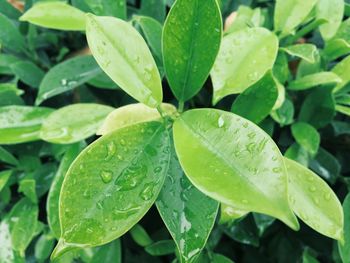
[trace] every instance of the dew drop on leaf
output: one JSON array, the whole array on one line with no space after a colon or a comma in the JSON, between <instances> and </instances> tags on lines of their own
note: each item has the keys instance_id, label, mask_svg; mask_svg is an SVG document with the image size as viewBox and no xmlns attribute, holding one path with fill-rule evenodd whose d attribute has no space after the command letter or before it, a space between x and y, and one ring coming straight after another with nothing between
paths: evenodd
<instances>
[{"instance_id":1,"label":"dew drop on leaf","mask_svg":"<svg viewBox=\"0 0 350 263\"><path fill-rule=\"evenodd\" d=\"M109 183L112 179L113 173L111 171L107 171L105 170L101 172L100 175L101 178L104 183Z\"/></svg>"}]
</instances>

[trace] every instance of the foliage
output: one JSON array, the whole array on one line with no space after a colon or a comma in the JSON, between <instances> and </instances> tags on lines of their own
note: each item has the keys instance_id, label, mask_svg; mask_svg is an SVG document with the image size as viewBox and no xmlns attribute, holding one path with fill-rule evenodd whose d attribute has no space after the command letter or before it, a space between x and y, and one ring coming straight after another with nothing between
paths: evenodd
<instances>
[{"instance_id":1,"label":"foliage","mask_svg":"<svg viewBox=\"0 0 350 263\"><path fill-rule=\"evenodd\" d=\"M0 262L76 262L305 262L350 262L350 186L348 161L350 157L350 3L339 0L241 0L237 1L227 0L132 0L12 1L0 0Z\"/></svg>"}]
</instances>

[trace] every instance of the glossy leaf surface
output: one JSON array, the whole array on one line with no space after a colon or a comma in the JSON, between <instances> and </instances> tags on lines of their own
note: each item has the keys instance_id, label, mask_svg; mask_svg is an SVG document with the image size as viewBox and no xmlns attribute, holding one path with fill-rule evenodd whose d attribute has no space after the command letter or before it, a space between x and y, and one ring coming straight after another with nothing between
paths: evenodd
<instances>
[{"instance_id":1,"label":"glossy leaf surface","mask_svg":"<svg viewBox=\"0 0 350 263\"><path fill-rule=\"evenodd\" d=\"M134 124L146 122L151 121L161 120L161 116L159 112L155 109L149 107L143 104L139 103L140 104L130 104L116 109L109 114L97 132L98 135L104 135L111 132L121 128L129 126ZM171 115L176 114L176 109L173 105L169 104L163 103L160 107L166 115Z\"/></svg>"},{"instance_id":2,"label":"glossy leaf surface","mask_svg":"<svg viewBox=\"0 0 350 263\"><path fill-rule=\"evenodd\" d=\"M315 45L311 44L298 44L296 45L280 48L287 53L292 56L299 57L305 60L310 63L315 63L317 52L317 48Z\"/></svg>"},{"instance_id":3,"label":"glossy leaf surface","mask_svg":"<svg viewBox=\"0 0 350 263\"><path fill-rule=\"evenodd\" d=\"M159 212L171 235L176 243L181 256L182 262L193 262L205 245L209 235L214 225L218 209L218 202L208 197L194 187L185 175L180 165L176 155L174 147L171 147L171 158L169 168L165 182L156 203Z\"/></svg>"},{"instance_id":4,"label":"glossy leaf surface","mask_svg":"<svg viewBox=\"0 0 350 263\"><path fill-rule=\"evenodd\" d=\"M77 142L87 138L95 134L97 130L107 116L114 109L111 107L98 104L94 104L75 104L64 107L50 114L43 122L40 133L40 137L44 140L53 143L69 144Z\"/></svg>"},{"instance_id":5,"label":"glossy leaf surface","mask_svg":"<svg viewBox=\"0 0 350 263\"><path fill-rule=\"evenodd\" d=\"M344 223L343 218L343 211L340 203L337 197L330 187L318 176L312 172L312 171L292 160L285 158L285 163L287 168L289 181L288 187L290 203L294 211L305 223L318 232L329 237L339 240L343 240L343 227Z\"/></svg>"},{"instance_id":6,"label":"glossy leaf surface","mask_svg":"<svg viewBox=\"0 0 350 263\"><path fill-rule=\"evenodd\" d=\"M211 73L214 91L213 104L215 104L224 97L231 94L241 93L250 86L255 83L264 76L267 71L272 68L276 58L278 49L278 39L273 33L263 28L248 28L228 35L223 38L218 56L215 62L214 67Z\"/></svg>"},{"instance_id":7,"label":"glossy leaf surface","mask_svg":"<svg viewBox=\"0 0 350 263\"><path fill-rule=\"evenodd\" d=\"M85 30L85 14L78 9L63 2L59 1L50 1L46 2L42 2L36 4L28 10L20 17L20 21L27 21L33 24L44 27L53 29L68 30L76 30L81 31Z\"/></svg>"},{"instance_id":8,"label":"glossy leaf surface","mask_svg":"<svg viewBox=\"0 0 350 263\"><path fill-rule=\"evenodd\" d=\"M110 78L114 81L125 91L134 98L148 106L155 108L162 102L162 90L160 76L155 62L149 49L145 41L139 33L128 23L116 18L108 17L97 17L92 15L88 15L87 20L87 25L86 30L88 43L92 53L100 66Z\"/></svg>"},{"instance_id":9,"label":"glossy leaf surface","mask_svg":"<svg viewBox=\"0 0 350 263\"><path fill-rule=\"evenodd\" d=\"M309 14L316 4L317 0L300 1L298 0L276 0L276 3L274 17L274 22L275 30L282 32L283 35L292 33L296 27L300 25Z\"/></svg>"},{"instance_id":10,"label":"glossy leaf surface","mask_svg":"<svg viewBox=\"0 0 350 263\"><path fill-rule=\"evenodd\" d=\"M169 159L169 139L168 132L164 130L163 123L152 122L137 125L118 130L102 137L87 147L75 160L68 171L63 183L60 198L60 222L62 233L59 242L51 258L55 258L71 248L78 247L90 247L104 244L118 238L126 232L143 217L157 197L163 184L168 167ZM79 203L74 202L79 199Z\"/></svg>"},{"instance_id":11,"label":"glossy leaf surface","mask_svg":"<svg viewBox=\"0 0 350 263\"><path fill-rule=\"evenodd\" d=\"M336 33L342 21L344 14L344 7L345 5L344 0L318 0L316 14L317 12L317 18L327 19L327 23L324 24L320 26L320 30L322 37L326 40L328 40L332 38Z\"/></svg>"},{"instance_id":12,"label":"glossy leaf surface","mask_svg":"<svg viewBox=\"0 0 350 263\"><path fill-rule=\"evenodd\" d=\"M40 85L38 95L35 102L37 105L42 103L43 101L52 97L63 93L71 90L88 81L96 76L101 73L101 70L97 64L92 56L77 56L58 64L49 70L49 71L45 76Z\"/></svg>"},{"instance_id":13,"label":"glossy leaf surface","mask_svg":"<svg viewBox=\"0 0 350 263\"><path fill-rule=\"evenodd\" d=\"M319 147L320 141L320 135L314 127L307 123L302 122L298 122L293 124L291 128L293 137L295 138L296 142L307 150L311 155L315 155L317 152Z\"/></svg>"},{"instance_id":14,"label":"glossy leaf surface","mask_svg":"<svg viewBox=\"0 0 350 263\"><path fill-rule=\"evenodd\" d=\"M340 244L340 242L338 242L338 246L340 255L343 262L344 263L349 263L350 261L350 194L348 194L345 199L343 203L344 223L344 244Z\"/></svg>"},{"instance_id":15,"label":"glossy leaf surface","mask_svg":"<svg viewBox=\"0 0 350 263\"><path fill-rule=\"evenodd\" d=\"M348 75L347 72L349 72L350 68L350 56L348 56L345 58L335 66L332 70L332 72L333 72L339 76L342 80L342 82L337 84L337 85L334 90L336 92L338 92L345 87L345 85L349 83L350 79L349 73Z\"/></svg>"},{"instance_id":16,"label":"glossy leaf surface","mask_svg":"<svg viewBox=\"0 0 350 263\"><path fill-rule=\"evenodd\" d=\"M337 84L342 82L342 79L336 74L332 72L321 72L319 73L311 74L300 78L291 82L288 86L288 89L293 90L304 90L309 89L316 86L322 85L333 84Z\"/></svg>"},{"instance_id":17,"label":"glossy leaf surface","mask_svg":"<svg viewBox=\"0 0 350 263\"><path fill-rule=\"evenodd\" d=\"M46 117L52 112L52 109L26 106L7 106L3 107L0 107L0 121L1 125L0 130L0 144L10 144L26 142L40 139L39 138L39 135L41 124Z\"/></svg>"},{"instance_id":18,"label":"glossy leaf surface","mask_svg":"<svg viewBox=\"0 0 350 263\"><path fill-rule=\"evenodd\" d=\"M272 77L271 73L267 73L263 78L253 85L247 89L236 98L232 106L231 111L255 123L259 123L260 122L269 115L275 104L278 97L278 91L276 82Z\"/></svg>"},{"instance_id":19,"label":"glossy leaf surface","mask_svg":"<svg viewBox=\"0 0 350 263\"><path fill-rule=\"evenodd\" d=\"M216 0L195 0L191 1L185 0L176 1L167 17L164 27L162 40L164 63L167 78L170 86L176 98L180 101L185 101L191 98L201 89L209 74L219 50L222 34L222 23L220 10Z\"/></svg>"},{"instance_id":20,"label":"glossy leaf surface","mask_svg":"<svg viewBox=\"0 0 350 263\"><path fill-rule=\"evenodd\" d=\"M200 190L212 198L241 210L253 211L268 214L278 218L294 229L298 229L298 223L289 207L286 190L287 186L287 175L284 165L282 156L275 144L265 132L249 121L234 114L214 109L200 109L188 111L181 116L174 124L174 137L176 149L181 165L191 182Z\"/></svg>"}]
</instances>

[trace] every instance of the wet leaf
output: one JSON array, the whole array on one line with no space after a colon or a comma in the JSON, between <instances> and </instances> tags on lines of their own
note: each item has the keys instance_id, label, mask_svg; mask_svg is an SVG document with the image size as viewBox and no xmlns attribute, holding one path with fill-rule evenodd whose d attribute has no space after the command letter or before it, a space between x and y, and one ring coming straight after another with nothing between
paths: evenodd
<instances>
[{"instance_id":1,"label":"wet leaf","mask_svg":"<svg viewBox=\"0 0 350 263\"><path fill-rule=\"evenodd\" d=\"M146 122L151 121L161 120L160 114L157 110L140 103L136 104L130 104L116 109L109 114L97 132L98 135L104 135L111 132L121 128L129 126L134 124ZM163 103L160 107L166 115L172 115L176 113L176 109L173 105L169 104Z\"/></svg>"},{"instance_id":2,"label":"wet leaf","mask_svg":"<svg viewBox=\"0 0 350 263\"><path fill-rule=\"evenodd\" d=\"M253 85L247 89L237 97L232 105L231 111L236 114L249 120L255 123L259 123L269 115L275 104L278 97L278 91L276 83L271 73L267 73L263 78Z\"/></svg>"},{"instance_id":3,"label":"wet leaf","mask_svg":"<svg viewBox=\"0 0 350 263\"><path fill-rule=\"evenodd\" d=\"M241 218L245 216L249 213L249 211L241 210L235 208L231 206L221 203L220 210L220 224L222 224L231 223L237 219Z\"/></svg>"},{"instance_id":4,"label":"wet leaf","mask_svg":"<svg viewBox=\"0 0 350 263\"><path fill-rule=\"evenodd\" d=\"M23 14L20 18L20 21L26 21L36 25L44 27L53 29L68 30L74 30L81 31L85 30L85 14L78 9L63 2L59 1L50 1L44 2L37 3Z\"/></svg>"},{"instance_id":5,"label":"wet leaf","mask_svg":"<svg viewBox=\"0 0 350 263\"><path fill-rule=\"evenodd\" d=\"M263 28L249 28L247 29L241 30L228 35L223 38L218 56L215 62L214 67L211 73L214 91L213 104L215 104L225 96L232 94L240 93L255 83L264 76L267 71L272 68L277 56L278 46L278 39L273 33Z\"/></svg>"},{"instance_id":6,"label":"wet leaf","mask_svg":"<svg viewBox=\"0 0 350 263\"><path fill-rule=\"evenodd\" d=\"M163 47L163 55L166 74L169 84L176 98L180 101L186 101L193 97L201 89L209 74L219 50L222 34L222 22L219 7L215 0L195 0L191 1L183 0L177 0L168 15L164 26L162 43Z\"/></svg>"},{"instance_id":7,"label":"wet leaf","mask_svg":"<svg viewBox=\"0 0 350 263\"><path fill-rule=\"evenodd\" d=\"M295 29L298 26L302 23L309 14L316 4L317 0L300 1L298 0L276 0L276 3L274 17L274 26L276 31L281 32L282 35L286 35L292 33Z\"/></svg>"},{"instance_id":8,"label":"wet leaf","mask_svg":"<svg viewBox=\"0 0 350 263\"><path fill-rule=\"evenodd\" d=\"M50 114L44 121L41 128L40 135L41 139L53 143L69 144L77 142L87 138L95 134L97 130L109 113L113 111L113 108L108 106L89 103L91 104L75 104L64 107Z\"/></svg>"},{"instance_id":9,"label":"wet leaf","mask_svg":"<svg viewBox=\"0 0 350 263\"><path fill-rule=\"evenodd\" d=\"M343 263L349 263L350 261L350 194L348 194L345 199L343 203L344 223L344 245L339 242L338 243L339 252Z\"/></svg>"},{"instance_id":10,"label":"wet leaf","mask_svg":"<svg viewBox=\"0 0 350 263\"><path fill-rule=\"evenodd\" d=\"M332 72L318 72L320 73L311 74L300 78L293 81L288 85L288 89L293 90L304 90L312 88L317 86L331 84L338 84L342 82L342 79L336 74Z\"/></svg>"},{"instance_id":11,"label":"wet leaf","mask_svg":"<svg viewBox=\"0 0 350 263\"><path fill-rule=\"evenodd\" d=\"M163 220L176 244L180 254L181 262L193 262L205 246L209 235L214 225L218 209L218 202L205 195L194 187L185 175L180 165L176 155L174 147L171 147L171 158L168 172L162 189L156 203L158 210Z\"/></svg>"},{"instance_id":12,"label":"wet leaf","mask_svg":"<svg viewBox=\"0 0 350 263\"><path fill-rule=\"evenodd\" d=\"M293 124L291 128L292 134L295 139L297 143L307 150L310 154L314 156L317 152L320 144L320 135L316 129L312 126L307 123L302 122L298 122Z\"/></svg>"},{"instance_id":13,"label":"wet leaf","mask_svg":"<svg viewBox=\"0 0 350 263\"><path fill-rule=\"evenodd\" d=\"M36 105L41 104L45 100L55 96L71 90L77 87L95 77L102 72L92 56L77 56L58 64L49 70L49 71L45 76L40 85L38 95L36 99Z\"/></svg>"},{"instance_id":14,"label":"wet leaf","mask_svg":"<svg viewBox=\"0 0 350 263\"><path fill-rule=\"evenodd\" d=\"M344 223L343 218L343 213L341 205L337 197L330 187L318 176L303 166L289 159L285 158L285 163L287 168L289 181L288 187L290 203L296 215L302 219L305 223L318 232L329 237L339 240L343 240L343 227Z\"/></svg>"},{"instance_id":15,"label":"wet leaf","mask_svg":"<svg viewBox=\"0 0 350 263\"><path fill-rule=\"evenodd\" d=\"M174 124L174 137L176 150L180 163L191 182L200 190L212 198L238 209L263 213L278 218L294 229L298 229L298 223L289 206L286 192L287 186L287 174L283 162L283 158L276 145L266 133L257 126L249 121L232 113L211 109L198 109L185 112Z\"/></svg>"},{"instance_id":16,"label":"wet leaf","mask_svg":"<svg viewBox=\"0 0 350 263\"><path fill-rule=\"evenodd\" d=\"M12 144L33 141L39 139L39 133L43 120L54 110L47 108L40 107L20 106L6 106L4 107L0 107L0 121L1 125L0 130L0 144Z\"/></svg>"},{"instance_id":17,"label":"wet leaf","mask_svg":"<svg viewBox=\"0 0 350 263\"><path fill-rule=\"evenodd\" d=\"M328 40L332 38L336 33L343 19L344 13L344 0L318 0L316 11L316 15L318 19L326 19L328 23L321 25L319 29L324 40Z\"/></svg>"},{"instance_id":18,"label":"wet leaf","mask_svg":"<svg viewBox=\"0 0 350 263\"><path fill-rule=\"evenodd\" d=\"M87 21L87 38L90 49L97 62L107 75L132 97L150 107L155 108L162 102L162 94L161 79L154 60L149 49L145 41L139 33L128 23L116 18L108 17L99 17L88 14Z\"/></svg>"},{"instance_id":19,"label":"wet leaf","mask_svg":"<svg viewBox=\"0 0 350 263\"><path fill-rule=\"evenodd\" d=\"M161 123L153 122L136 125L115 131L102 137L87 147L77 158L70 167L63 183L60 198L60 223L62 232L60 240L51 257L53 259L58 257L65 252L75 247L91 247L101 245L111 241L121 236L140 220L152 205L157 197L163 184L168 167L169 157L169 138L168 133Z\"/></svg>"},{"instance_id":20,"label":"wet leaf","mask_svg":"<svg viewBox=\"0 0 350 263\"><path fill-rule=\"evenodd\" d=\"M316 46L312 44L299 44L295 45L281 48L281 50L282 50L289 54L289 55L301 58L310 63L315 63L318 51Z\"/></svg>"}]
</instances>

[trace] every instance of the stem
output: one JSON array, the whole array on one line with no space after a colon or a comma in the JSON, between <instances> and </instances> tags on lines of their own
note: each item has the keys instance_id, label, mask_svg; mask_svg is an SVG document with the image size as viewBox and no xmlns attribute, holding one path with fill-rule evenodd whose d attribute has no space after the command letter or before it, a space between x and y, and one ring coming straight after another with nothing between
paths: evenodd
<instances>
[{"instance_id":1,"label":"stem","mask_svg":"<svg viewBox=\"0 0 350 263\"><path fill-rule=\"evenodd\" d=\"M178 110L179 113L182 113L184 109L184 102L183 101L179 101Z\"/></svg>"},{"instance_id":2,"label":"stem","mask_svg":"<svg viewBox=\"0 0 350 263\"><path fill-rule=\"evenodd\" d=\"M316 19L307 25L297 32L296 33L294 36L292 36L286 40L286 44L288 45L293 43L297 41L299 39L307 34L312 31L319 26L329 21L325 20L326 19Z\"/></svg>"},{"instance_id":3,"label":"stem","mask_svg":"<svg viewBox=\"0 0 350 263\"><path fill-rule=\"evenodd\" d=\"M163 110L162 111L160 104L158 107L157 105L157 110L161 116L163 120L164 118L165 120L165 116Z\"/></svg>"}]
</instances>

